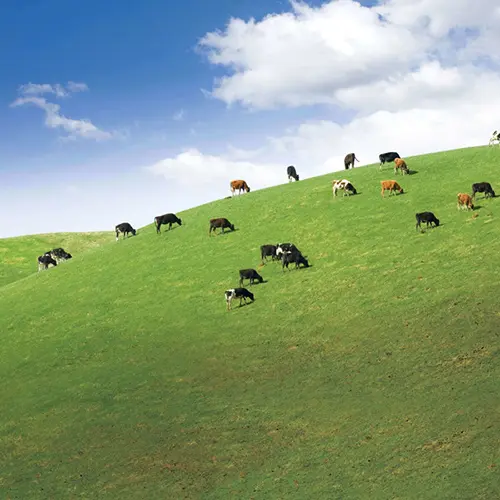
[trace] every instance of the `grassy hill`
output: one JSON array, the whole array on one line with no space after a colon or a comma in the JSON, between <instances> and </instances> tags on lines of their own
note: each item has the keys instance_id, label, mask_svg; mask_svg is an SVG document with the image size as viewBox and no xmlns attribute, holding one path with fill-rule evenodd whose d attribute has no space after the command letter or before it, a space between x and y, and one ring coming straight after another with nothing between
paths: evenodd
<instances>
[{"instance_id":1,"label":"grassy hill","mask_svg":"<svg viewBox=\"0 0 500 500\"><path fill-rule=\"evenodd\" d=\"M1 360L0 487L6 499L86 498L139 499L299 498L304 499L500 499L499 306L500 199L479 200L475 213L456 211L456 193L470 191L472 182L488 181L500 192L499 148L472 148L406 159L414 174L399 178L406 194L381 199L380 180L395 178L390 167L371 166L283 185L200 206L181 214L184 224L158 236L150 225L135 237L80 254L57 268L0 289ZM252 286L256 301L226 313L223 291L238 283L238 269L259 266L259 245L282 241L294 242L310 260L312 268L283 272L277 263L267 263L260 271L267 283ZM208 218L227 216L238 228L234 233L208 238ZM415 231L415 211L433 210L443 225L423 233ZM331 179L348 177L361 194L347 198L332 198Z\"/></svg>"},{"instance_id":2,"label":"grassy hill","mask_svg":"<svg viewBox=\"0 0 500 500\"><path fill-rule=\"evenodd\" d=\"M37 271L37 257L45 252L55 248L62 247L70 253L79 254L87 250L98 247L102 244L114 241L114 232L90 232L88 233L67 233L41 234L18 237L0 239L0 287L21 279Z\"/></svg>"}]
</instances>

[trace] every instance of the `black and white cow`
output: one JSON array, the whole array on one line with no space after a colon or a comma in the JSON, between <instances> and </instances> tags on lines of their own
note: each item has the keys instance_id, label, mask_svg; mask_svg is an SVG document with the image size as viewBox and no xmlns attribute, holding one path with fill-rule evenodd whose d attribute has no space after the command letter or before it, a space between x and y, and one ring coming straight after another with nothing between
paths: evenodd
<instances>
[{"instance_id":1,"label":"black and white cow","mask_svg":"<svg viewBox=\"0 0 500 500\"><path fill-rule=\"evenodd\" d=\"M297 250L298 252L298 249L294 244L290 243L278 243L276 246L276 255L278 258L282 258L282 255L286 252L292 251L293 250Z\"/></svg>"},{"instance_id":2,"label":"black and white cow","mask_svg":"<svg viewBox=\"0 0 500 500\"><path fill-rule=\"evenodd\" d=\"M53 259L59 264L60 262L68 260L72 258L72 255L64 250L63 248L59 247L45 253L44 255L47 255Z\"/></svg>"},{"instance_id":3,"label":"black and white cow","mask_svg":"<svg viewBox=\"0 0 500 500\"><path fill-rule=\"evenodd\" d=\"M182 221L176 215L172 213L171 213L166 214L154 217L154 221L157 233L159 234L162 225L167 225L168 223L169 227L168 229L169 231L172 227L172 223L176 223L180 226L182 225Z\"/></svg>"},{"instance_id":4,"label":"black and white cow","mask_svg":"<svg viewBox=\"0 0 500 500\"><path fill-rule=\"evenodd\" d=\"M379 155L380 164L380 168L382 168L382 165L385 163L393 162L396 158L400 158L400 155L396 152L388 152Z\"/></svg>"},{"instance_id":5,"label":"black and white cow","mask_svg":"<svg viewBox=\"0 0 500 500\"><path fill-rule=\"evenodd\" d=\"M261 255L261 260L264 265L264 261L267 261L267 257L271 257L273 261L277 259L277 255L276 253L277 249L277 245L271 245L267 244L269 245L263 245L260 247Z\"/></svg>"},{"instance_id":6,"label":"black and white cow","mask_svg":"<svg viewBox=\"0 0 500 500\"><path fill-rule=\"evenodd\" d=\"M294 166L288 166L287 169L287 175L290 183L293 180L291 179L295 179L295 181L299 181L299 175L298 175Z\"/></svg>"},{"instance_id":7,"label":"black and white cow","mask_svg":"<svg viewBox=\"0 0 500 500\"><path fill-rule=\"evenodd\" d=\"M49 266L49 265L56 266L57 266L57 262L47 253L43 255L42 255L37 258L38 266L38 273L42 270L47 270Z\"/></svg>"},{"instance_id":8,"label":"black and white cow","mask_svg":"<svg viewBox=\"0 0 500 500\"><path fill-rule=\"evenodd\" d=\"M421 223L425 222L427 227L432 226L433 222L436 227L439 226L440 222L435 216L432 212L423 212L421 213L416 213L416 230L417 230L421 227Z\"/></svg>"},{"instance_id":9,"label":"black and white cow","mask_svg":"<svg viewBox=\"0 0 500 500\"><path fill-rule=\"evenodd\" d=\"M493 131L492 135L489 141L489 146L490 146L494 145L495 141L499 146L500 144L500 132L497 132L496 130L494 131Z\"/></svg>"},{"instance_id":10,"label":"black and white cow","mask_svg":"<svg viewBox=\"0 0 500 500\"><path fill-rule=\"evenodd\" d=\"M496 196L494 191L492 188L491 184L487 182L479 182L481 183L476 183L472 185L472 198L475 199L475 196L477 192L485 194L485 198L490 197L494 197Z\"/></svg>"},{"instance_id":11,"label":"black and white cow","mask_svg":"<svg viewBox=\"0 0 500 500\"><path fill-rule=\"evenodd\" d=\"M260 283L264 282L263 277L258 274L256 270L252 269L244 269L239 271L239 274L240 278L239 282L240 288L243 284L243 279L248 279L250 285L253 285L255 280L256 280Z\"/></svg>"},{"instance_id":12,"label":"black and white cow","mask_svg":"<svg viewBox=\"0 0 500 500\"><path fill-rule=\"evenodd\" d=\"M123 234L123 238L127 237L128 238L129 233L130 233L135 236L136 235L136 231L128 222L124 222L119 224L115 226L116 237L116 241L118 241L119 237L120 232L121 233Z\"/></svg>"},{"instance_id":13,"label":"black and white cow","mask_svg":"<svg viewBox=\"0 0 500 500\"><path fill-rule=\"evenodd\" d=\"M253 303L254 299L254 295L250 291L245 288L236 288L230 289L225 291L225 297L226 301L227 309L228 310L232 309L232 301L235 299L240 299L240 308L243 299L246 305L246 299L249 298Z\"/></svg>"},{"instance_id":14,"label":"black and white cow","mask_svg":"<svg viewBox=\"0 0 500 500\"><path fill-rule=\"evenodd\" d=\"M306 258L302 254L301 252L296 249L289 251L285 251L282 256L282 270L284 271L285 266L289 270L289 264L295 263L295 269L299 268L299 264L301 264L305 267L310 267L310 266Z\"/></svg>"}]
</instances>

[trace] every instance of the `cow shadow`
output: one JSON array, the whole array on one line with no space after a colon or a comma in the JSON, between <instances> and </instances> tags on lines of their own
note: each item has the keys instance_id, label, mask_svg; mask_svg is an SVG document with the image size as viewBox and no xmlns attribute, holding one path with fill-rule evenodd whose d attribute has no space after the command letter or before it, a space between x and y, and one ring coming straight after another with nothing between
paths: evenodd
<instances>
[{"instance_id":1,"label":"cow shadow","mask_svg":"<svg viewBox=\"0 0 500 500\"><path fill-rule=\"evenodd\" d=\"M418 174L418 171L414 170L409 170L408 175L413 175Z\"/></svg>"}]
</instances>

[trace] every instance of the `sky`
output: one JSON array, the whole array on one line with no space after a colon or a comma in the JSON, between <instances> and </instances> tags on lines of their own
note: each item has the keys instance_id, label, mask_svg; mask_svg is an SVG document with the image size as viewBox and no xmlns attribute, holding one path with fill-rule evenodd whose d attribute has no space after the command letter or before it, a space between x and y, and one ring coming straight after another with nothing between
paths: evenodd
<instances>
[{"instance_id":1,"label":"sky","mask_svg":"<svg viewBox=\"0 0 500 500\"><path fill-rule=\"evenodd\" d=\"M185 209L228 196L231 179L245 179L253 190L286 183L286 166L294 165L302 179L343 169L344 154L355 152L362 165L378 162L378 153L395 150L403 157L436 151L487 144L493 130L500 130L500 7L497 0L387 0L357 2L350 0L310 0L303 2L276 0L189 0L174 4L163 0L128 0L126 10L122 0L64 0L16 0L0 4L0 237L46 232L112 230L119 222L129 222L136 228L152 223L154 216Z\"/></svg>"}]
</instances>

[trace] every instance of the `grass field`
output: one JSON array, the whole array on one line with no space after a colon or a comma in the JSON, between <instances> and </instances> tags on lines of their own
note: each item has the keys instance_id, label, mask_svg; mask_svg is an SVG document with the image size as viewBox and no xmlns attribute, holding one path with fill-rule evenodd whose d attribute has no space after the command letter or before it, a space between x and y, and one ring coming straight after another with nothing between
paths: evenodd
<instances>
[{"instance_id":1,"label":"grass field","mask_svg":"<svg viewBox=\"0 0 500 500\"><path fill-rule=\"evenodd\" d=\"M80 254L81 252L98 247L102 244L114 241L114 232L90 232L88 233L67 233L41 234L19 237L0 239L0 287L23 278L37 271L37 257L54 248L62 247L70 253Z\"/></svg>"},{"instance_id":2,"label":"grass field","mask_svg":"<svg viewBox=\"0 0 500 500\"><path fill-rule=\"evenodd\" d=\"M414 174L398 178L406 193L381 199L380 180L395 178L390 167L371 166L283 185L200 206L182 213L183 225L158 236L152 226L141 229L135 237L79 254L63 265L0 289L1 362L0 491L8 499L280 499L500 499L500 306L499 302L500 200L478 198L475 213L456 210L456 193L471 191L472 182L488 181L500 192L499 148L472 148L406 159ZM260 269L260 244L294 242L310 260L311 268L282 272L280 264L270 262ZM239 268L257 268L268 282L252 286L255 303L226 312L223 292L237 284ZM443 225L423 233L415 231L415 212L432 210ZM333 199L330 179L351 179L360 195ZM208 218L228 217L238 231L209 238Z\"/></svg>"}]
</instances>

